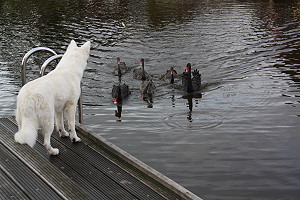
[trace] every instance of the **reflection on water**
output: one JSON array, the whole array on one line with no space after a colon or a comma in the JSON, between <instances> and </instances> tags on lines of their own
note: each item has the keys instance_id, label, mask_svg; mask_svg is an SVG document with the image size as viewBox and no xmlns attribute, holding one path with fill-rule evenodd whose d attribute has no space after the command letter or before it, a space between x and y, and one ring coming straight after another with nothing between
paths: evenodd
<instances>
[{"instance_id":1,"label":"reflection on water","mask_svg":"<svg viewBox=\"0 0 300 200\"><path fill-rule=\"evenodd\" d=\"M300 147L299 123L300 111L300 5L298 0L185 0L150 0L140 1L134 0L48 1L35 0L25 1L0 1L0 24L1 28L0 41L0 115L14 115L15 99L21 84L20 64L22 58L27 51L36 46L46 46L62 54L72 38L81 43L90 39L92 43L91 54L83 80L84 122L96 132L182 185L204 199L298 199L300 195L299 157ZM202 85L201 96L187 97L181 86L181 80L177 78L172 86L160 78L171 66L178 72L182 72L189 61L202 75ZM114 74L116 57L121 57L130 69L121 79L131 88L131 95L119 105L114 105L111 99L111 88L117 78ZM142 82L132 79L132 70L139 66L140 58L145 58L146 67L157 87L152 102L143 101L139 88ZM28 64L30 80L38 76L39 66L45 59L38 55L30 58Z\"/></svg>"},{"instance_id":2,"label":"reflection on water","mask_svg":"<svg viewBox=\"0 0 300 200\"><path fill-rule=\"evenodd\" d=\"M119 118L121 118L122 108L122 104L117 104L117 110L115 110L115 116Z\"/></svg>"},{"instance_id":3,"label":"reflection on water","mask_svg":"<svg viewBox=\"0 0 300 200\"><path fill-rule=\"evenodd\" d=\"M188 94L182 97L183 99L187 99L188 103L187 103L189 110L187 118L189 122L193 122L192 116L193 106L193 98L202 98L202 94L200 93L196 93L198 94Z\"/></svg>"}]
</instances>

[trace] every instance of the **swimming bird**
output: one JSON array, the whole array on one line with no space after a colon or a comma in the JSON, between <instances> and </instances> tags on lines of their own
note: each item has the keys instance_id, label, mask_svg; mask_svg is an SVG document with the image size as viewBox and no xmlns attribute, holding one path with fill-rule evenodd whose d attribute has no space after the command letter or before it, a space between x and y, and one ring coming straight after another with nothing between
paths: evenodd
<instances>
[{"instance_id":1,"label":"swimming bird","mask_svg":"<svg viewBox=\"0 0 300 200\"><path fill-rule=\"evenodd\" d=\"M176 69L175 71L173 67L172 67L168 70L167 71L164 77L165 80L170 80L170 83L173 84L174 82L174 78L178 77L177 76L177 74Z\"/></svg>"},{"instance_id":2,"label":"swimming bird","mask_svg":"<svg viewBox=\"0 0 300 200\"><path fill-rule=\"evenodd\" d=\"M126 62L121 62L120 58L118 56L117 59L117 69L115 71L115 75L119 75L120 76L126 73L127 70L128 72L128 68L125 63Z\"/></svg>"},{"instance_id":3,"label":"swimming bird","mask_svg":"<svg viewBox=\"0 0 300 200\"><path fill-rule=\"evenodd\" d=\"M146 80L148 76L148 73L145 71L144 66L144 59L141 59L141 67L137 69L134 69L133 72L133 78L137 79Z\"/></svg>"},{"instance_id":4,"label":"swimming bird","mask_svg":"<svg viewBox=\"0 0 300 200\"><path fill-rule=\"evenodd\" d=\"M182 78L182 82L183 90L189 93L191 93L195 91L199 91L201 88L201 75L197 69L192 72L191 69L191 65L189 62L186 67L186 69L184 73L183 71ZM193 77L192 79L192 75L193 73Z\"/></svg>"},{"instance_id":5,"label":"swimming bird","mask_svg":"<svg viewBox=\"0 0 300 200\"><path fill-rule=\"evenodd\" d=\"M118 85L113 85L112 92L112 97L114 100L114 104L122 104L123 99L125 99L127 97L131 94L131 92L128 85L119 83Z\"/></svg>"},{"instance_id":6,"label":"swimming bird","mask_svg":"<svg viewBox=\"0 0 300 200\"><path fill-rule=\"evenodd\" d=\"M141 91L141 95L144 100L147 99L149 99L151 101L156 87L153 82L152 79L150 80L144 80L141 85L140 89Z\"/></svg>"},{"instance_id":7,"label":"swimming bird","mask_svg":"<svg viewBox=\"0 0 300 200\"><path fill-rule=\"evenodd\" d=\"M131 94L131 92L128 85L124 84L126 83L121 84L121 77L122 73L120 69L121 69L121 64L119 56L117 59L118 63L118 73L119 81L118 85L113 85L112 92L112 97L114 100L114 104L121 105L122 105L122 100L127 97Z\"/></svg>"}]
</instances>

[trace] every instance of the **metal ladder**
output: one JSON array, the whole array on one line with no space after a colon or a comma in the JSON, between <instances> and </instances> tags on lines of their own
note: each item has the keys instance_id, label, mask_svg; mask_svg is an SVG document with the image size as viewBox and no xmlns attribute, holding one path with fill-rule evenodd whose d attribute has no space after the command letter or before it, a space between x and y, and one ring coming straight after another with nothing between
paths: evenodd
<instances>
[{"instance_id":1,"label":"metal ladder","mask_svg":"<svg viewBox=\"0 0 300 200\"><path fill-rule=\"evenodd\" d=\"M64 54L58 54L53 50L47 47L36 47L27 52L24 56L22 60L21 66L22 78L22 86L26 84L26 63L29 57L36 52L41 51L46 51L52 53L53 55L45 61L41 67L40 72L40 76L43 76L47 67L52 61L60 59L63 55ZM78 102L78 107L79 123L82 124L83 124L83 109L82 102L83 104L82 97L82 91L81 93Z\"/></svg>"}]
</instances>

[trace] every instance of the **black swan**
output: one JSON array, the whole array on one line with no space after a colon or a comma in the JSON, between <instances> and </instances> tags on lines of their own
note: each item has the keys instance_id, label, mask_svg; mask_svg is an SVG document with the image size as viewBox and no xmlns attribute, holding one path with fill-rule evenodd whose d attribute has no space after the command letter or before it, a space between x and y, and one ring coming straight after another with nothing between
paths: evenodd
<instances>
[{"instance_id":1,"label":"black swan","mask_svg":"<svg viewBox=\"0 0 300 200\"><path fill-rule=\"evenodd\" d=\"M119 75L120 76L126 73L127 70L128 72L128 68L125 63L126 62L121 62L120 58L118 56L117 59L117 69L115 71L115 75Z\"/></svg>"},{"instance_id":2,"label":"black swan","mask_svg":"<svg viewBox=\"0 0 300 200\"><path fill-rule=\"evenodd\" d=\"M133 70L133 78L142 80L146 80L147 76L148 78L148 74L144 69L144 59L141 59L141 64L142 66L140 68L136 69Z\"/></svg>"},{"instance_id":3,"label":"black swan","mask_svg":"<svg viewBox=\"0 0 300 200\"><path fill-rule=\"evenodd\" d=\"M122 100L129 96L131 93L130 88L129 90L129 86L124 83L125 84L120 84L120 83L117 85L113 85L112 92L112 97L114 100L114 104L122 104Z\"/></svg>"},{"instance_id":4,"label":"black swan","mask_svg":"<svg viewBox=\"0 0 300 200\"><path fill-rule=\"evenodd\" d=\"M173 84L174 83L174 79L178 76L177 75L176 69L175 71L173 67L172 67L168 70L167 71L164 77L165 80L170 80L170 83Z\"/></svg>"},{"instance_id":5,"label":"black swan","mask_svg":"<svg viewBox=\"0 0 300 200\"><path fill-rule=\"evenodd\" d=\"M131 92L128 85L124 84L126 83L121 84L121 71L122 70L118 70L119 81L118 85L113 85L112 92L112 97L114 100L114 104L121 105L122 105L122 100L129 96L131 93ZM119 66L120 66L119 61L120 61L118 57L118 68L120 69Z\"/></svg>"},{"instance_id":6,"label":"black swan","mask_svg":"<svg viewBox=\"0 0 300 200\"><path fill-rule=\"evenodd\" d=\"M186 69L184 73L183 71L182 78L182 82L183 90L189 93L191 93L195 91L200 91L201 87L201 75L197 69L192 72L191 69L191 65L189 62L186 67ZM193 77L192 79L192 75L193 73Z\"/></svg>"},{"instance_id":7,"label":"black swan","mask_svg":"<svg viewBox=\"0 0 300 200\"><path fill-rule=\"evenodd\" d=\"M141 85L140 89L141 91L141 95L144 100L146 99L150 99L151 100L153 96L155 89L156 88L152 80L144 80Z\"/></svg>"}]
</instances>

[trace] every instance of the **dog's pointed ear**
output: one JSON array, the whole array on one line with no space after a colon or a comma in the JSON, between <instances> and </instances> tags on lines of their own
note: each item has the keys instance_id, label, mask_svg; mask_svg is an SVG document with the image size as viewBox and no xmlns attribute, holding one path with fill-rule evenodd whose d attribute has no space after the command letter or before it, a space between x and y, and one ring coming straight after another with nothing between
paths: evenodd
<instances>
[{"instance_id":1,"label":"dog's pointed ear","mask_svg":"<svg viewBox=\"0 0 300 200\"><path fill-rule=\"evenodd\" d=\"M91 44L90 41L88 41L83 45L80 47L83 49L89 54Z\"/></svg>"},{"instance_id":2,"label":"dog's pointed ear","mask_svg":"<svg viewBox=\"0 0 300 200\"><path fill-rule=\"evenodd\" d=\"M73 40L72 40L69 45L67 49L68 50L72 49L76 47L77 47L77 45L75 41Z\"/></svg>"},{"instance_id":3,"label":"dog's pointed ear","mask_svg":"<svg viewBox=\"0 0 300 200\"><path fill-rule=\"evenodd\" d=\"M83 45L80 47L87 50L90 50L90 45L91 45L90 41L88 41Z\"/></svg>"}]
</instances>

